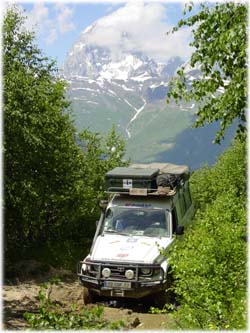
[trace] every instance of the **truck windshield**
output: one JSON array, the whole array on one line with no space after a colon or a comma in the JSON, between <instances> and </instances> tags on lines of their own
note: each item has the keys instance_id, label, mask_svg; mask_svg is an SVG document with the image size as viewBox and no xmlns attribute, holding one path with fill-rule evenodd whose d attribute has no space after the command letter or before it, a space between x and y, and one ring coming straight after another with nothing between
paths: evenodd
<instances>
[{"instance_id":1,"label":"truck windshield","mask_svg":"<svg viewBox=\"0 0 250 333\"><path fill-rule=\"evenodd\" d=\"M130 208L117 206L108 209L105 216L103 228L103 233L115 233L127 235L137 235L153 237L169 237L169 212L162 209L152 209Z\"/></svg>"}]
</instances>

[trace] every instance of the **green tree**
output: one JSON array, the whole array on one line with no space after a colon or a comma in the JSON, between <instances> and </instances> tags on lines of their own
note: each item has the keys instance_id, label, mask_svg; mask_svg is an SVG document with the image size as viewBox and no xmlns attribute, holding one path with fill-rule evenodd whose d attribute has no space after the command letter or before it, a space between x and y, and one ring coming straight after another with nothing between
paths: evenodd
<instances>
[{"instance_id":1,"label":"green tree","mask_svg":"<svg viewBox=\"0 0 250 333\"><path fill-rule=\"evenodd\" d=\"M103 183L104 174L108 167L120 164L124 154L124 145L121 139L116 136L113 129L106 139L99 139L97 135L85 132L82 136L86 143L90 140L92 144L84 150L75 141L76 135L75 130L66 111L70 104L65 98L65 84L57 75L57 69L55 63L43 55L41 51L34 45L34 34L25 30L24 23L25 19L16 7L10 7L7 12L3 24L3 95L4 103L3 107L4 115L4 181L5 253L8 259L16 259L21 256L33 255L31 249L38 248L44 253L46 246L53 249L53 253L45 254L46 259L63 258L63 251L73 258L73 252L74 244L83 248L89 245L87 241L94 229L93 223L89 224L90 215L96 216L97 202L104 190ZM100 155L107 150L106 146L112 144L117 148L117 155L107 154L106 159L102 160Z\"/></svg>"},{"instance_id":2,"label":"green tree","mask_svg":"<svg viewBox=\"0 0 250 333\"><path fill-rule=\"evenodd\" d=\"M125 154L125 142L121 138L116 132L114 125L109 132L106 137L102 137L99 133L94 133L86 129L79 135L85 146L84 151L85 151L84 158L84 167L82 170L82 176L85 177L85 185L89 190L88 196L91 198L94 206L88 207L88 211L90 212L94 210L98 204L100 199L102 199L104 195L105 187L104 177L105 173L112 169L118 165L122 166L123 165L127 164L127 162L122 162Z\"/></svg>"},{"instance_id":3,"label":"green tree","mask_svg":"<svg viewBox=\"0 0 250 333\"><path fill-rule=\"evenodd\" d=\"M70 196L72 189L78 180L79 175L78 171L81 167L81 152L74 142L74 130L67 115L63 113L69 104L64 97L65 84L60 80L55 78L55 63L43 56L41 52L33 43L34 35L23 28L24 19L16 8L10 8L7 13L3 23L3 67L4 131L4 168L5 184L4 182L6 248L14 254L24 250L30 243L38 241L43 242L47 240L51 227L59 222L58 216L60 211ZM63 217L67 220L69 212Z\"/></svg>"},{"instance_id":4,"label":"green tree","mask_svg":"<svg viewBox=\"0 0 250 333\"><path fill-rule=\"evenodd\" d=\"M182 242L177 242L176 246L171 255L171 264L176 280L175 291L180 302L180 306L175 315L180 326L185 329L245 329L247 316L246 311L247 300L246 295L247 286L246 265L246 229L247 224L246 213L246 148L244 143L236 142L227 152L222 155L217 163L211 169L207 168L201 169L194 173L191 178L191 187L194 200L197 209L194 226L187 231Z\"/></svg>"},{"instance_id":5,"label":"green tree","mask_svg":"<svg viewBox=\"0 0 250 333\"><path fill-rule=\"evenodd\" d=\"M181 305L175 315L178 324L185 329L246 329L246 191L246 148L245 144L246 120L247 72L246 49L246 35L247 5L242 3L226 2L222 4L201 4L200 11L180 21L172 32L176 31L185 26L192 27L193 40L190 44L193 48L190 64L192 68L198 68L201 74L200 78L189 83L185 76L185 65L177 73L177 77L172 79L168 96L178 101L194 101L198 103L196 127L202 126L206 123L220 121L220 129L215 136L215 142L219 143L224 136L226 129L236 120L238 124L237 135L238 139L228 151L223 154L212 168L205 167L195 172L190 179L192 194L196 210L195 220L193 226L185 232L185 237L182 242L177 242L172 252L170 260L176 280L174 288ZM189 13L193 8L192 4L188 9Z\"/></svg>"},{"instance_id":6,"label":"green tree","mask_svg":"<svg viewBox=\"0 0 250 333\"><path fill-rule=\"evenodd\" d=\"M192 68L199 68L201 75L200 80L195 80L189 85L185 76L185 65L177 73L177 77L172 79L168 96L169 98L173 98L177 101L194 101L198 103L198 116L195 126L198 127L214 121L220 121L220 130L216 133L215 142L219 143L224 136L225 131L237 118L238 122L237 136L244 139L244 134L246 130L247 73L247 58L246 54L247 36L247 4L230 2L212 4L202 3L198 13L190 16L179 21L178 25L171 31L174 32L185 26L192 27L193 40L190 44L193 49L190 64ZM185 14L192 10L193 6L191 4Z\"/></svg>"}]
</instances>

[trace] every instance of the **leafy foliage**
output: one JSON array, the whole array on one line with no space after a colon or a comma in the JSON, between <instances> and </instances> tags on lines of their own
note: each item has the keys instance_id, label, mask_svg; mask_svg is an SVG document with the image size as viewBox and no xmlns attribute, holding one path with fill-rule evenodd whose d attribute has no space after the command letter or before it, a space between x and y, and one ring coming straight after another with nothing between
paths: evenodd
<instances>
[{"instance_id":1,"label":"leafy foliage","mask_svg":"<svg viewBox=\"0 0 250 333\"><path fill-rule=\"evenodd\" d=\"M245 329L246 323L246 148L244 143L236 142L227 152L223 154L215 166L210 169L205 167L192 175L191 182L193 197L197 210L194 227L187 232L183 241L177 243L171 255L171 263L176 279L175 291L178 296L181 305L175 315L178 323L183 328L222 329Z\"/></svg>"},{"instance_id":2,"label":"leafy foliage","mask_svg":"<svg viewBox=\"0 0 250 333\"><path fill-rule=\"evenodd\" d=\"M86 131L81 136L85 149L76 143L76 134L68 115L65 111L69 106L69 102L65 98L65 83L57 77L55 63L42 55L41 51L34 45L34 35L23 28L24 18L14 6L7 11L3 24L3 62L4 136L4 172L5 182L4 186L5 210L5 253L10 260L23 256L34 256L34 252L41 256L43 252L45 258L53 264L60 264L65 255L76 260L76 249L87 247L94 230L99 198L103 195L103 175L112 166L120 165L124 154L124 144L113 128L109 134L104 138ZM105 158L100 157L105 153Z\"/></svg>"},{"instance_id":3,"label":"leafy foliage","mask_svg":"<svg viewBox=\"0 0 250 333\"><path fill-rule=\"evenodd\" d=\"M157 307L155 307L151 306L149 312L149 313L156 314L162 314L167 313L173 310L174 310L174 306L171 304L165 304L163 308L161 309L160 309Z\"/></svg>"},{"instance_id":4,"label":"leafy foliage","mask_svg":"<svg viewBox=\"0 0 250 333\"><path fill-rule=\"evenodd\" d=\"M219 4L211 5L205 3L201 4L201 9L198 13L188 17L179 21L178 26L174 28L172 32L179 30L183 26L193 27L193 40L190 44L194 49L190 62L191 68L198 68L201 72L201 79L195 80L189 85L186 79L184 65L177 73L177 77L172 80L170 86L170 90L168 96L178 101L183 99L187 101L195 101L199 103L198 116L195 126L202 126L206 123L210 123L214 121L220 121L220 130L216 133L215 142L219 143L224 136L225 130L233 123L234 119L238 119L239 123L237 132L239 137L244 138L246 117L247 85L247 58L246 54L247 36L247 5L243 3L227 2ZM192 6L190 6L188 12L192 10Z\"/></svg>"},{"instance_id":5,"label":"leafy foliage","mask_svg":"<svg viewBox=\"0 0 250 333\"><path fill-rule=\"evenodd\" d=\"M77 307L73 304L70 311L66 311L57 304L54 304L48 294L48 290L51 286L51 283L42 287L39 292L38 297L40 304L39 308L38 313L34 313L28 312L24 313L24 317L32 329L43 330L53 329L55 330L78 329L94 329L98 330L103 329L110 330L117 329L122 329L126 326L123 321L116 322L112 322L103 319L103 307L99 306L95 307L91 309L82 309L79 311L77 311Z\"/></svg>"},{"instance_id":6,"label":"leafy foliage","mask_svg":"<svg viewBox=\"0 0 250 333\"><path fill-rule=\"evenodd\" d=\"M228 151L222 155L217 163L211 168L205 167L195 172L191 178L191 184L192 194L196 210L196 215L193 227L188 230L183 241L176 244L171 255L171 264L176 278L175 291L181 304L175 315L177 323L181 328L206 329L245 329L246 325L246 149L245 145L246 99L247 92L246 83L247 72L246 59L246 26L247 8L246 4L240 3L227 2L222 4L211 5L203 3L199 12L180 21L173 32L184 26L192 27L193 39L191 45L194 49L190 62L191 68L198 68L201 72L201 78L190 83L186 80L184 66L179 70L176 78L172 79L168 96L177 100L196 101L199 105L195 127L202 126L207 123L220 121L220 128L215 137L215 142L219 143L224 136L226 130L236 118L238 122L237 135L238 139ZM194 7L190 5L188 12Z\"/></svg>"},{"instance_id":7,"label":"leafy foliage","mask_svg":"<svg viewBox=\"0 0 250 333\"><path fill-rule=\"evenodd\" d=\"M93 213L96 209L100 200L104 195L105 186L104 179L104 174L111 169L118 165L124 165L127 163L122 162L125 152L125 143L115 131L114 126L106 137L102 138L99 133L93 133L86 129L79 135L84 145L83 167L81 171L82 177L84 180L84 186L89 190L85 192L84 200L89 203L86 208L85 214L93 215Z\"/></svg>"}]
</instances>

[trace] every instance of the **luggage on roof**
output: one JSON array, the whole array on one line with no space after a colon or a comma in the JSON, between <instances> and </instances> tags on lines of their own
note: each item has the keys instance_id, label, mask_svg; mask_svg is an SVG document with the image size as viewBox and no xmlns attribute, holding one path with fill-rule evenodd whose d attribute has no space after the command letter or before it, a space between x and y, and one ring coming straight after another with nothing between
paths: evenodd
<instances>
[{"instance_id":1,"label":"luggage on roof","mask_svg":"<svg viewBox=\"0 0 250 333\"><path fill-rule=\"evenodd\" d=\"M162 173L180 175L189 174L189 167L185 165L177 165L169 163L159 163L155 162L157 163L143 164L133 164L129 166L132 168L140 169L147 168L155 168L159 169L159 173Z\"/></svg>"},{"instance_id":2,"label":"luggage on roof","mask_svg":"<svg viewBox=\"0 0 250 333\"><path fill-rule=\"evenodd\" d=\"M181 183L189 178L189 168L184 165L177 165L169 163L153 163L149 164L133 164L128 167L117 167L108 172L105 177L106 187L107 192L123 192L127 193L131 191L130 190L135 188L140 189L147 189L147 192L157 191L158 188L168 187L171 189L173 189L182 184Z\"/></svg>"},{"instance_id":3,"label":"luggage on roof","mask_svg":"<svg viewBox=\"0 0 250 333\"><path fill-rule=\"evenodd\" d=\"M111 192L115 192L119 189L119 192L128 192L132 188L145 188L149 190L155 189L156 191L157 187L156 180L159 173L159 169L155 168L144 168L122 167L117 167L105 174L106 190Z\"/></svg>"}]
</instances>

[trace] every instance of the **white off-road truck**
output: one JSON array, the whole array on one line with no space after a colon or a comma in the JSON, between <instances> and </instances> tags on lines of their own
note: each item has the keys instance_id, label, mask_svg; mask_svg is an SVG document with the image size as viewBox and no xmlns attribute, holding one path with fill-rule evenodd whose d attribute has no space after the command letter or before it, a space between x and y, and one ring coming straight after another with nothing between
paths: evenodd
<instances>
[{"instance_id":1,"label":"white off-road truck","mask_svg":"<svg viewBox=\"0 0 250 333\"><path fill-rule=\"evenodd\" d=\"M169 283L169 271L168 258L162 254L161 248L167 250L175 240L177 236L183 234L185 226L190 222L193 215L193 207L189 187L189 170L187 166L180 166L167 163L153 163L149 164L135 164L128 167L117 167L106 174L106 189L111 199L101 203L102 211L97 227L90 252L84 260L78 263L78 275L81 283L84 287L84 299L85 303L93 301L98 295L113 298L140 298L151 295L156 300L161 299Z\"/></svg>"}]
</instances>

